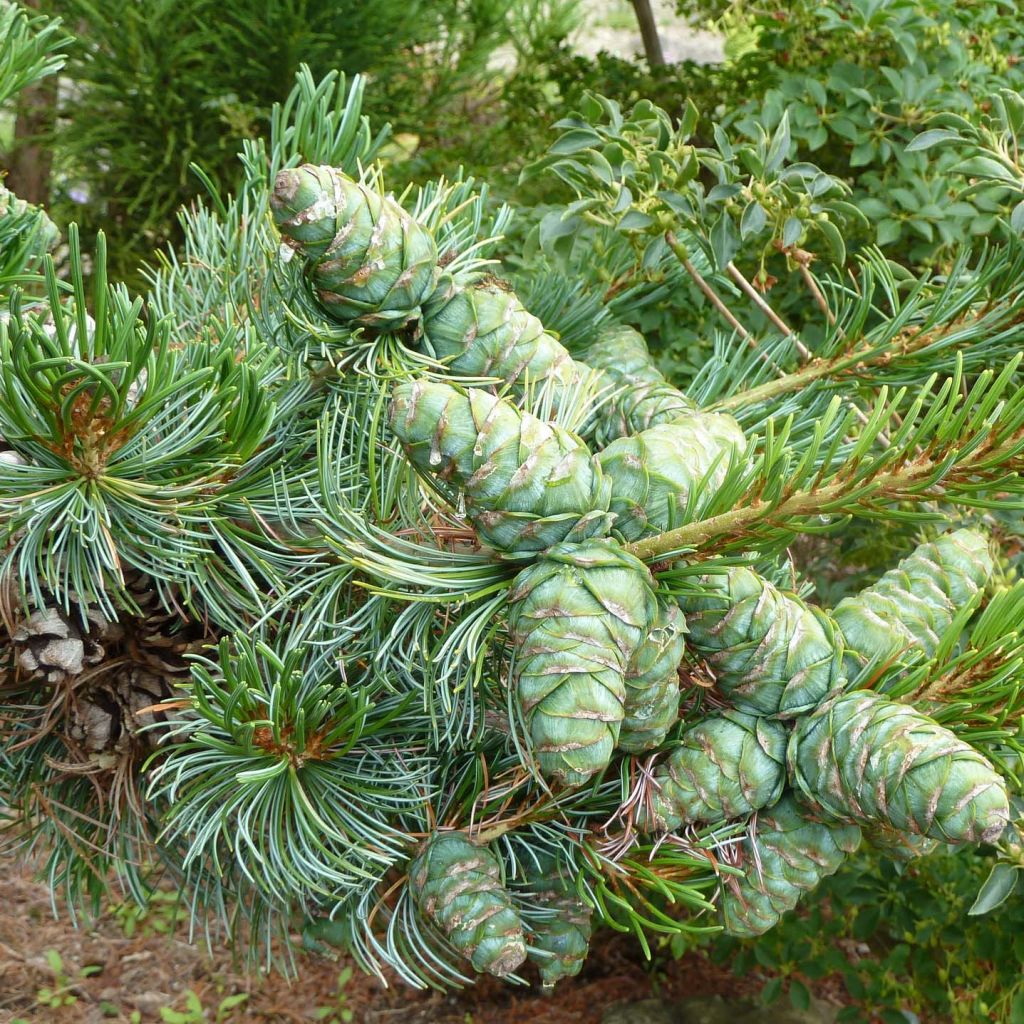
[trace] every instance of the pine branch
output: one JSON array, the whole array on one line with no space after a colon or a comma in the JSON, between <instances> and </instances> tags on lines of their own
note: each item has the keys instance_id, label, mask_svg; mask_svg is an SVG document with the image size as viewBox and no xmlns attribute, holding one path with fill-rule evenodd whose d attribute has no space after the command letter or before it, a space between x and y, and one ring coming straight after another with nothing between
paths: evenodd
<instances>
[{"instance_id":1,"label":"pine branch","mask_svg":"<svg viewBox=\"0 0 1024 1024\"><path fill-rule=\"evenodd\" d=\"M882 261L875 255L865 261L860 296L849 302L832 324L818 355L806 364L774 380L769 380L713 401L708 407L726 412L777 400L782 396L823 384L839 388L854 380L858 386L883 383L912 384L924 373L952 372L954 361L961 356L969 373L1010 356L1024 335L1024 322L1020 316L1019 281L1024 250L1016 245L1008 255L997 250L983 255L976 268L970 271L964 255L935 292L924 279L901 301ZM890 315L878 317L876 291L891 308Z\"/></svg>"},{"instance_id":2,"label":"pine branch","mask_svg":"<svg viewBox=\"0 0 1024 1024\"><path fill-rule=\"evenodd\" d=\"M4 0L0 5L0 106L16 94L43 78L54 74L64 66L65 56L60 52L71 40L61 33L61 20L35 15L29 16L19 4Z\"/></svg>"},{"instance_id":3,"label":"pine branch","mask_svg":"<svg viewBox=\"0 0 1024 1024\"><path fill-rule=\"evenodd\" d=\"M70 300L49 256L45 268L51 323L45 323L13 304L10 323L1 323L0 432L19 460L0 463L0 529L9 542L1 564L40 605L45 587L68 609L73 598L94 602L114 618L126 566L135 566L157 579L202 581L205 574L194 569L231 531L222 527L226 506L216 507L219 496L229 505L239 500L242 480L257 486L268 467L269 432L276 412L260 374L261 360L238 362L239 333L230 330L183 347L171 345L167 322L142 320L142 300L130 301L123 289L107 286L102 236L93 268L91 304L85 286L77 231L69 231L71 273Z\"/></svg>"},{"instance_id":4,"label":"pine branch","mask_svg":"<svg viewBox=\"0 0 1024 1024\"><path fill-rule=\"evenodd\" d=\"M1012 382L1022 357L1017 355L997 377L991 370L981 374L966 396L961 393L962 373L946 380L934 391L933 381L912 402L902 425L892 431L892 444L886 451L873 455L870 449L879 433L892 425L905 395L901 390L890 400L884 388L856 442L847 444L838 439L853 432L854 413L849 412L827 447L825 440L839 415L839 399L833 402L826 420L818 424L809 450L796 452L787 443L788 426L766 433L761 456L752 471L738 469L726 480L704 519L628 546L631 553L648 560L694 550L703 556L767 544L778 547L800 532L819 532L850 516L935 519L936 513L922 504L943 501L983 507L1013 506L1024 489L1017 475L1024 466L1024 390ZM896 510L897 502L914 502L915 509Z\"/></svg>"},{"instance_id":5,"label":"pine branch","mask_svg":"<svg viewBox=\"0 0 1024 1024\"><path fill-rule=\"evenodd\" d=\"M969 627L965 642L960 639L976 608L963 608L933 657L898 673L884 673L871 684L888 695L918 708L973 745L983 750L1011 779L1019 780L1019 758L1024 749L1022 718L1024 711L1024 633L1020 627L1024 617L1024 583L1018 582L997 592Z\"/></svg>"}]
</instances>

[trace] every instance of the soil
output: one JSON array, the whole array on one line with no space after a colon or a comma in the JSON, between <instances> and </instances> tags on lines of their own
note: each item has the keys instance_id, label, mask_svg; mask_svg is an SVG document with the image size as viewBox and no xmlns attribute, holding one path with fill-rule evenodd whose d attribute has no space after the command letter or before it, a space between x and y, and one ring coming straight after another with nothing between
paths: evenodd
<instances>
[{"instance_id":1,"label":"soil","mask_svg":"<svg viewBox=\"0 0 1024 1024\"><path fill-rule=\"evenodd\" d=\"M669 1001L696 996L757 997L764 978L739 978L696 952L676 961L666 957L655 969L645 961L632 937L604 933L579 978L563 981L551 997L536 988L515 988L486 977L466 992L445 995L413 991L399 983L387 987L355 970L345 986L343 1007L336 997L338 977L346 962L304 955L297 981L274 974L254 977L239 970L225 949L208 956L203 948L188 942L183 926L169 935L154 933L153 922L140 921L133 935L126 935L124 916L111 912L77 929L65 918L54 918L47 888L33 881L26 870L7 860L0 877L0 1024L22 1021L40 1024L132 1024L134 1011L140 1024L161 1023L161 1008L184 1011L187 991L196 993L211 1022L266 1024L342 1024L524 1024L599 1024L608 1009L619 1001L634 1002L657 996ZM57 1007L40 1005L39 990L55 986L54 970L47 959L47 951L58 951L73 1004ZM250 997L242 1006L218 1019L215 1011L225 997L244 993ZM318 1009L351 1010L352 1017L316 1016ZM838 1004L836 993L825 991L816 994Z\"/></svg>"}]
</instances>

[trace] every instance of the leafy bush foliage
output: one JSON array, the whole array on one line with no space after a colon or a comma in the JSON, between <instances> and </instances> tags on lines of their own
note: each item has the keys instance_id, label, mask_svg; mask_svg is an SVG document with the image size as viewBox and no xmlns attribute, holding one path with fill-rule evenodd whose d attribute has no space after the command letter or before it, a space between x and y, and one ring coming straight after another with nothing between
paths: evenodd
<instances>
[{"instance_id":1,"label":"leafy bush foliage","mask_svg":"<svg viewBox=\"0 0 1024 1024\"><path fill-rule=\"evenodd\" d=\"M994 860L982 852L944 852L902 866L884 858L861 856L825 882L808 912L787 917L779 927L754 941L716 940L710 951L714 961L729 962L742 975L763 970L776 976L764 986L763 997L768 1004L787 997L798 1009L808 1005L809 989L831 975L838 978L855 1004L839 1013L841 1024L866 1024L870 1021L899 1024L915 1019L950 1019L958 1024L981 1021L1017 1022L1024 1019L1024 986L1020 974L1024 956L1024 900L1012 898L986 916L969 916L972 902Z\"/></svg>"},{"instance_id":2,"label":"leafy bush foliage","mask_svg":"<svg viewBox=\"0 0 1024 1024\"><path fill-rule=\"evenodd\" d=\"M735 52L730 61L737 87L722 95L726 119L748 132L774 128L787 115L796 150L829 172L849 177L853 200L872 223L865 239L884 247L892 257L920 265L946 265L957 244L988 235L995 225L1002 197L997 188L965 198L959 195L958 167L963 155L952 148L939 154L907 153L907 147L937 112L981 113L989 109L992 96L1004 88L1019 88L1024 76L1019 57L1024 34L1016 4L995 0L967 4L947 0L839 0L826 4L798 0L784 5L732 5L722 13L732 34Z\"/></svg>"}]
</instances>

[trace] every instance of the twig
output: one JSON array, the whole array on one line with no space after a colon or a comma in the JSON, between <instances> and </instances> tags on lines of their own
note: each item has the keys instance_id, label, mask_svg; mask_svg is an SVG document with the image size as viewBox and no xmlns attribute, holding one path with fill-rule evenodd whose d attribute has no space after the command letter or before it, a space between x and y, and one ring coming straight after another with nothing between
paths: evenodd
<instances>
[{"instance_id":1,"label":"twig","mask_svg":"<svg viewBox=\"0 0 1024 1024\"><path fill-rule=\"evenodd\" d=\"M718 310L751 347L757 350L757 342L735 317L717 294L690 261L686 250L670 230L665 236L668 244L691 277ZM726 269L741 288L783 333L787 338L791 339L805 366L813 359L813 354L797 337L792 330L761 296L734 264L730 261ZM758 354L781 378L789 375L763 353ZM868 416L852 401L848 399L848 403L862 423L868 423ZM885 432L878 434L878 441L886 448L890 442Z\"/></svg>"},{"instance_id":2,"label":"twig","mask_svg":"<svg viewBox=\"0 0 1024 1024\"><path fill-rule=\"evenodd\" d=\"M781 501L750 500L731 510L628 544L626 550L642 560L650 561L676 551L704 548L703 556L708 557L726 541L748 537L755 526L791 523L795 518L817 514L832 514L840 518L852 509L848 497L851 481L845 476L806 491L789 491ZM1024 441L1024 432L1017 431L998 446L974 449L969 457L963 460L955 474L950 469L934 478L943 461L928 455L878 473L866 498L891 502L907 499L949 500L948 482L977 480L979 468L1000 465L1004 471L1020 472L1021 464L1017 457ZM798 525L791 532L801 532Z\"/></svg>"},{"instance_id":3,"label":"twig","mask_svg":"<svg viewBox=\"0 0 1024 1024\"><path fill-rule=\"evenodd\" d=\"M722 299L700 273L689 258L686 248L678 240L672 232L668 231L665 236L667 243L686 271L703 293L734 329L770 368L781 377L785 376L785 371L759 349L757 341L732 313Z\"/></svg>"},{"instance_id":4,"label":"twig","mask_svg":"<svg viewBox=\"0 0 1024 1024\"><path fill-rule=\"evenodd\" d=\"M731 260L726 266L726 270L746 294L783 334L787 338L791 339L802 361L806 363L812 358L812 353L799 339L795 333L766 301Z\"/></svg>"},{"instance_id":5,"label":"twig","mask_svg":"<svg viewBox=\"0 0 1024 1024\"><path fill-rule=\"evenodd\" d=\"M720 297L703 277L690 260L686 248L676 238L672 232L668 231L665 236L667 243L679 260L690 276L709 300L728 322L752 347L756 347L756 343L751 335L732 313Z\"/></svg>"},{"instance_id":6,"label":"twig","mask_svg":"<svg viewBox=\"0 0 1024 1024\"><path fill-rule=\"evenodd\" d=\"M806 264L802 261L798 261L799 270L804 281L808 289L825 316L829 324L833 326L837 323L835 315L830 308L825 297Z\"/></svg>"}]
</instances>

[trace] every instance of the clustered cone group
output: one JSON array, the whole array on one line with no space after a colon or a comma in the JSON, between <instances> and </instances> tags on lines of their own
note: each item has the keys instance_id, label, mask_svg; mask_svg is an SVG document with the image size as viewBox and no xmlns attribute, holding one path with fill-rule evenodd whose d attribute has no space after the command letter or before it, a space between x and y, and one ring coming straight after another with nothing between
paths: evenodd
<instances>
[{"instance_id":1,"label":"clustered cone group","mask_svg":"<svg viewBox=\"0 0 1024 1024\"><path fill-rule=\"evenodd\" d=\"M1010 821L1006 785L984 756L921 712L853 682L917 649L931 654L961 607L985 587L994 569L986 536L974 529L958 529L921 546L883 579L828 612L786 592L747 567L716 569L700 580L699 594L672 595L625 546L700 518L703 504L748 456L744 432L730 415L703 411L659 374L639 333L621 324L603 328L579 361L495 278L447 272L428 233L393 200L331 168L306 166L281 172L271 204L283 240L303 259L309 284L328 317L370 330L396 327L455 378L492 379L493 389L423 378L395 385L388 418L391 431L427 484L458 498L481 543L518 567L505 609L511 685L527 734L523 757L556 793L583 792L617 757L644 755L650 782L633 818L638 831L656 838L694 826L750 823L719 894L721 924L737 936L761 934L859 846L863 835L904 857L927 849L929 842L974 843L996 839ZM503 885L500 854L469 827L440 829L422 841L408 874L419 911L478 969L505 976L533 956L547 984L579 970L589 941L591 908L553 864L537 865L544 878L531 883L552 911L543 923L521 921ZM605 398L579 435L523 411L514 401L530 383L545 385L556 409L588 378L604 386ZM688 637L690 654L704 659L714 678L713 699L681 711L680 670Z\"/></svg>"}]
</instances>

